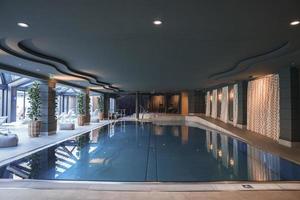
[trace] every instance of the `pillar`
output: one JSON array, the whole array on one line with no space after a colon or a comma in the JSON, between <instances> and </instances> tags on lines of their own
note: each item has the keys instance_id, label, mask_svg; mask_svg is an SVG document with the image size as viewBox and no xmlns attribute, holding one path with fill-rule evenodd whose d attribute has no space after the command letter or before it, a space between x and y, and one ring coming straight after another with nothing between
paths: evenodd
<instances>
[{"instance_id":1,"label":"pillar","mask_svg":"<svg viewBox=\"0 0 300 200\"><path fill-rule=\"evenodd\" d=\"M136 119L139 119L139 92L136 92L135 107Z\"/></svg>"},{"instance_id":2,"label":"pillar","mask_svg":"<svg viewBox=\"0 0 300 200\"><path fill-rule=\"evenodd\" d=\"M290 147L295 146L300 146L300 104L299 106L300 98L300 88L299 69L294 67L290 67L284 68L279 72L280 96L280 130L279 143L286 146Z\"/></svg>"},{"instance_id":3,"label":"pillar","mask_svg":"<svg viewBox=\"0 0 300 200\"><path fill-rule=\"evenodd\" d=\"M188 115L188 111L189 113L188 109L189 105L188 104L188 98L189 100L188 96L188 92L181 92L181 114L184 115Z\"/></svg>"},{"instance_id":4,"label":"pillar","mask_svg":"<svg viewBox=\"0 0 300 200\"><path fill-rule=\"evenodd\" d=\"M3 101L7 104L8 111L10 112L5 112L5 110L3 110L3 113L6 113L8 117L7 123L8 122L15 122L16 120L16 111L17 91L16 87L12 87L8 86L7 98L7 102ZM4 101L5 97L5 95L3 98ZM5 105L4 108L6 107ZM25 114L26 116L26 113Z\"/></svg>"},{"instance_id":5,"label":"pillar","mask_svg":"<svg viewBox=\"0 0 300 200\"><path fill-rule=\"evenodd\" d=\"M85 89L84 92L84 98L85 114L85 124L89 124L90 122L90 117L91 119L90 112L90 96L89 89Z\"/></svg>"},{"instance_id":6,"label":"pillar","mask_svg":"<svg viewBox=\"0 0 300 200\"><path fill-rule=\"evenodd\" d=\"M109 108L109 101L110 95L106 93L104 95L104 118L108 118Z\"/></svg>"},{"instance_id":7,"label":"pillar","mask_svg":"<svg viewBox=\"0 0 300 200\"><path fill-rule=\"evenodd\" d=\"M241 81L237 83L238 85L238 110L237 123L240 128L246 126L247 122L247 83L248 85L247 81Z\"/></svg>"},{"instance_id":8,"label":"pillar","mask_svg":"<svg viewBox=\"0 0 300 200\"><path fill-rule=\"evenodd\" d=\"M57 127L57 121L55 113L56 109L56 93L55 88L56 84L55 80L44 80L40 81L40 87L41 107L41 119L42 123L41 128L41 133L51 135L56 133Z\"/></svg>"}]
</instances>

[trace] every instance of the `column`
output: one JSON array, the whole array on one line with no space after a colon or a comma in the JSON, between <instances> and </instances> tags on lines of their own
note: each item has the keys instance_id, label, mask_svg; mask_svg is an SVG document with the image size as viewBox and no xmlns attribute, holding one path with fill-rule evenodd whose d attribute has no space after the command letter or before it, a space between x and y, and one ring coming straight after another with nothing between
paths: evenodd
<instances>
[{"instance_id":1,"label":"column","mask_svg":"<svg viewBox=\"0 0 300 200\"><path fill-rule=\"evenodd\" d=\"M279 143L286 146L290 147L295 146L300 146L300 106L299 104L300 100L300 96L299 92L300 88L299 77L299 70L294 67L290 67L284 68L279 72L280 96L280 130Z\"/></svg>"},{"instance_id":2,"label":"column","mask_svg":"<svg viewBox=\"0 0 300 200\"><path fill-rule=\"evenodd\" d=\"M3 110L3 113L7 113L8 118L7 122L15 122L16 120L16 107L17 95L17 91L16 87L12 87L8 86L7 98L7 102L3 101L7 104L8 111L10 112L5 112L5 110ZM5 100L5 94L3 97L3 100ZM5 105L4 108L6 107ZM26 113L25 114L26 116Z\"/></svg>"},{"instance_id":3,"label":"column","mask_svg":"<svg viewBox=\"0 0 300 200\"><path fill-rule=\"evenodd\" d=\"M136 119L139 119L139 92L136 92L135 107Z\"/></svg>"},{"instance_id":4,"label":"column","mask_svg":"<svg viewBox=\"0 0 300 200\"><path fill-rule=\"evenodd\" d=\"M238 110L237 123L240 128L241 128L247 124L247 83L248 85L247 81L241 81L237 83L238 85Z\"/></svg>"},{"instance_id":5,"label":"column","mask_svg":"<svg viewBox=\"0 0 300 200\"><path fill-rule=\"evenodd\" d=\"M106 93L104 95L104 118L108 118L109 108L109 103L110 105L109 101L110 95Z\"/></svg>"},{"instance_id":6,"label":"column","mask_svg":"<svg viewBox=\"0 0 300 200\"><path fill-rule=\"evenodd\" d=\"M42 124L41 129L41 133L51 135L56 133L57 127L57 120L55 115L56 105L56 93L55 88L56 84L55 80L44 80L40 81L40 89L41 103L42 101L41 108L41 118Z\"/></svg>"},{"instance_id":7,"label":"column","mask_svg":"<svg viewBox=\"0 0 300 200\"><path fill-rule=\"evenodd\" d=\"M181 92L181 114L184 115L188 115L188 111L189 113L188 108L189 106L188 101L189 97L188 99L188 92Z\"/></svg>"},{"instance_id":8,"label":"column","mask_svg":"<svg viewBox=\"0 0 300 200\"><path fill-rule=\"evenodd\" d=\"M85 89L84 92L84 96L85 96L84 100L85 112L85 124L87 124L87 126L90 122L90 117L91 119L90 112L90 100L91 102L90 98L89 89Z\"/></svg>"}]
</instances>

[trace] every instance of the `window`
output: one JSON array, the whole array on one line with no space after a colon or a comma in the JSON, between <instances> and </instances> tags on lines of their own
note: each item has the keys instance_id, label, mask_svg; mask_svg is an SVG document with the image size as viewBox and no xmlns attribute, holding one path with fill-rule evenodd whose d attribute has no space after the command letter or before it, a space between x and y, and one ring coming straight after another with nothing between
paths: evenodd
<instances>
[{"instance_id":1,"label":"window","mask_svg":"<svg viewBox=\"0 0 300 200\"><path fill-rule=\"evenodd\" d=\"M16 109L16 121L19 121L25 119L26 117L29 106L29 103L27 98L28 96L27 92L23 91L17 91Z\"/></svg>"},{"instance_id":2,"label":"window","mask_svg":"<svg viewBox=\"0 0 300 200\"><path fill-rule=\"evenodd\" d=\"M109 111L110 113L114 113L115 111L115 99L114 98L110 98Z\"/></svg>"}]
</instances>

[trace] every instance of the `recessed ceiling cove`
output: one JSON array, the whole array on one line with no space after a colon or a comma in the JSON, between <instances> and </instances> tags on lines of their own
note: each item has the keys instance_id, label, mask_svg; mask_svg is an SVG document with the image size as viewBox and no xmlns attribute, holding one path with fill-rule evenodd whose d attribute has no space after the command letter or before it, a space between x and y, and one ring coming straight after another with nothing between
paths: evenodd
<instances>
[{"instance_id":1,"label":"recessed ceiling cove","mask_svg":"<svg viewBox=\"0 0 300 200\"><path fill-rule=\"evenodd\" d=\"M69 67L68 73L80 74L94 83L103 84L116 90L149 92L150 91L173 91L205 88L224 83L275 72L281 68L300 64L300 26L291 26L290 23L300 18L299 10L300 4L299 0L275 1L267 0L263 1L259 0L244 1L234 0L216 2L208 0L164 0L125 0L96 1L77 0L72 2L67 0L51 1L28 0L30 1L2 0L0 4L0 39L15 41L18 46L14 50L23 55L33 53L40 53L32 56L56 64L62 71ZM17 67L14 62L6 60L6 64ZM17 23L24 23L29 27L20 27ZM154 21L162 22L158 26ZM0 53L0 62L4 58Z\"/></svg>"}]
</instances>

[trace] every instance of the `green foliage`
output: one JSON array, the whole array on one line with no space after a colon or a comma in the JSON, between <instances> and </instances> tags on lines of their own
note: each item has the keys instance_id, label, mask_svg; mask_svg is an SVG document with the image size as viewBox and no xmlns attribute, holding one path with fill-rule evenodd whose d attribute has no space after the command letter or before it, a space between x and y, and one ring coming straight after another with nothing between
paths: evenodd
<instances>
[{"instance_id":1,"label":"green foliage","mask_svg":"<svg viewBox=\"0 0 300 200\"><path fill-rule=\"evenodd\" d=\"M28 115L31 120L37 121L41 115L40 108L41 108L41 104L40 89L40 85L36 80L28 90L28 101L30 105L30 107L28 110Z\"/></svg>"},{"instance_id":2,"label":"green foliage","mask_svg":"<svg viewBox=\"0 0 300 200\"><path fill-rule=\"evenodd\" d=\"M89 114L90 112L90 96L88 95L87 94L86 99L87 110L86 113Z\"/></svg>"},{"instance_id":3,"label":"green foliage","mask_svg":"<svg viewBox=\"0 0 300 200\"><path fill-rule=\"evenodd\" d=\"M104 112L104 98L102 95L98 97L98 106L99 112Z\"/></svg>"},{"instance_id":4,"label":"green foliage","mask_svg":"<svg viewBox=\"0 0 300 200\"><path fill-rule=\"evenodd\" d=\"M84 96L81 92L77 97L78 111L78 112L80 115L84 115L85 114L84 107Z\"/></svg>"}]
</instances>

